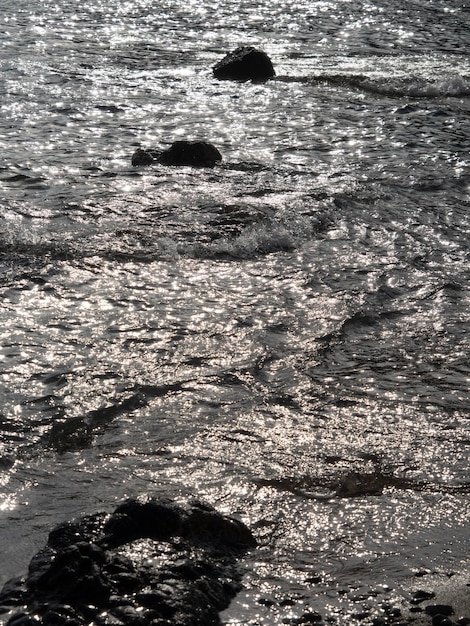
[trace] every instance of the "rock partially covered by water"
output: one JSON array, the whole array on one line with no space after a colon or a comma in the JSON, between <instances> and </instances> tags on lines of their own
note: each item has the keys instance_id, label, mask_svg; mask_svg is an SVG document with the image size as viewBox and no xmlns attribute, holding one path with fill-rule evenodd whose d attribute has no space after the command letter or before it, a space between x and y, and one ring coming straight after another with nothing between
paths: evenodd
<instances>
[{"instance_id":1,"label":"rock partially covered by water","mask_svg":"<svg viewBox=\"0 0 470 626\"><path fill-rule=\"evenodd\" d=\"M132 156L131 160L132 166L145 166L150 165L156 162L160 153L160 152L154 150L138 148Z\"/></svg>"},{"instance_id":2,"label":"rock partially covered by water","mask_svg":"<svg viewBox=\"0 0 470 626\"><path fill-rule=\"evenodd\" d=\"M217 79L226 80L246 81L250 80L257 81L265 81L275 76L275 71L272 62L265 52L250 46L242 46L229 53L213 67L213 74Z\"/></svg>"},{"instance_id":3,"label":"rock partially covered by water","mask_svg":"<svg viewBox=\"0 0 470 626\"><path fill-rule=\"evenodd\" d=\"M0 613L10 613L7 626L36 626L56 625L81 626L92 623L97 626L161 626L171 624L186 626L220 625L219 614L240 589L240 576L235 563L243 551L256 545L250 530L237 520L222 515L209 506L196 502L181 506L165 499L151 500L129 500L118 506L112 515L98 514L58 526L50 534L47 546L32 559L27 578L8 582L0 594Z\"/></svg>"},{"instance_id":4,"label":"rock partially covered by water","mask_svg":"<svg viewBox=\"0 0 470 626\"><path fill-rule=\"evenodd\" d=\"M131 162L133 166L143 166L150 165L154 163L170 166L213 167L222 160L222 156L218 149L210 143L203 141L194 141L182 140L174 142L168 149L163 151L147 150L140 148L133 154Z\"/></svg>"}]
</instances>

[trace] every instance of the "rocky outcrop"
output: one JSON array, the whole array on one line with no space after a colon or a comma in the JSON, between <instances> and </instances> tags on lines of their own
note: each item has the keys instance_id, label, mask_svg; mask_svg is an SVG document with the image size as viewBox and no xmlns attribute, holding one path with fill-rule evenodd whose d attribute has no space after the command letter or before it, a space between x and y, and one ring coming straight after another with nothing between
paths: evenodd
<instances>
[{"instance_id":1,"label":"rocky outcrop","mask_svg":"<svg viewBox=\"0 0 470 626\"><path fill-rule=\"evenodd\" d=\"M266 53L251 46L243 46L236 49L228 54L213 67L213 73L215 78L223 80L248 81L248 80L264 82L275 76L275 71L272 62Z\"/></svg>"},{"instance_id":2,"label":"rocky outcrop","mask_svg":"<svg viewBox=\"0 0 470 626\"><path fill-rule=\"evenodd\" d=\"M144 166L156 163L169 166L213 167L222 160L222 156L218 149L210 143L203 141L192 141L182 140L174 142L168 149L162 151L138 149L133 155L131 161L133 166Z\"/></svg>"},{"instance_id":3,"label":"rocky outcrop","mask_svg":"<svg viewBox=\"0 0 470 626\"><path fill-rule=\"evenodd\" d=\"M47 546L32 559L27 577L8 582L0 595L0 612L7 616L6 626L84 626L91 623L97 626L162 626L172 624L183 626L220 625L219 612L225 608L240 588L240 575L236 566L237 557L245 550L255 545L255 540L247 527L237 520L221 515L209 506L196 502L181 507L168 500L127 500L110 515L98 514L58 526L50 534Z\"/></svg>"}]
</instances>

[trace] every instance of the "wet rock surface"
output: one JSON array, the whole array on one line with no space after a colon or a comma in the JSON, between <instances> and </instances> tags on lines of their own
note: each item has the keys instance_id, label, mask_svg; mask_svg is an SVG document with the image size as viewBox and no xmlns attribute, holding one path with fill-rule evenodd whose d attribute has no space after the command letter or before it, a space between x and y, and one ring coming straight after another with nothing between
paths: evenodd
<instances>
[{"instance_id":1,"label":"wet rock surface","mask_svg":"<svg viewBox=\"0 0 470 626\"><path fill-rule=\"evenodd\" d=\"M229 53L213 67L213 73L215 78L222 80L247 81L263 82L275 76L275 71L271 60L266 53L251 46L242 46Z\"/></svg>"},{"instance_id":2,"label":"wet rock surface","mask_svg":"<svg viewBox=\"0 0 470 626\"><path fill-rule=\"evenodd\" d=\"M169 166L213 167L222 160L222 156L218 149L211 143L203 141L193 141L181 140L173 143L168 149L160 151L152 149L146 149L140 148L135 151L131 159L132 166L146 166L154 164L159 164Z\"/></svg>"},{"instance_id":3,"label":"wet rock surface","mask_svg":"<svg viewBox=\"0 0 470 626\"><path fill-rule=\"evenodd\" d=\"M151 165L158 162L158 158L161 152L153 149L148 149L138 148L134 153L131 158L131 163L133 167L146 166Z\"/></svg>"},{"instance_id":4,"label":"wet rock surface","mask_svg":"<svg viewBox=\"0 0 470 626\"><path fill-rule=\"evenodd\" d=\"M32 559L27 577L8 581L0 595L0 613L8 626L82 626L89 624L100 626L161 626L172 624L187 626L220 624L219 612L223 610L240 589L240 571L236 563L242 553L256 544L252 534L241 522L221 515L209 506L195 501L182 507L168 500L127 500L110 515L98 514L59 525L50 533L47 545Z\"/></svg>"},{"instance_id":5,"label":"wet rock surface","mask_svg":"<svg viewBox=\"0 0 470 626\"><path fill-rule=\"evenodd\" d=\"M250 530L237 520L221 515L210 506L197 502L182 505L166 499L141 499L124 501L111 514L99 513L59 525L51 531L46 546L32 558L27 577L10 580L0 594L0 624L7 626L190 626L221 625L224 611L240 590L230 610L236 614L236 605L254 604L263 624L293 624L387 626L470 626L470 580L463 574L428 572L417 572L407 588L394 588L383 583L371 588L359 582L352 588L344 587L334 580L312 571L295 593L286 594L279 591L257 593L241 587L241 570L239 561L245 551L257 545Z\"/></svg>"}]
</instances>

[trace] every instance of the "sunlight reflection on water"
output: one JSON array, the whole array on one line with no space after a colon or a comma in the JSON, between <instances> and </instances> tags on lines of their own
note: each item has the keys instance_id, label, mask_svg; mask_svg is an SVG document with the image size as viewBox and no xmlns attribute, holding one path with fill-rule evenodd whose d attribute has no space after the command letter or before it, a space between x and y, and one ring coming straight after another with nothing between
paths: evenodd
<instances>
[{"instance_id":1,"label":"sunlight reflection on water","mask_svg":"<svg viewBox=\"0 0 470 626\"><path fill-rule=\"evenodd\" d=\"M245 589L223 617L231 624L274 624L316 610L349 623L352 610L394 599L397 588L418 569L463 570L468 552L468 364L468 216L466 195L469 73L465 56L467 31L462 10L398 1L393 21L384 3L281 1L272 6L223 0L210 3L139 0L133 2L31 3L3 6L4 51L0 139L4 156L0 177L5 204L1 229L0 381L3 385L1 406L2 532L7 551L1 576L17 575L53 524L140 493L202 498L250 523L260 547L246 558ZM180 137L208 138L224 153L221 165L211 170L130 166L135 147L163 148ZM240 44L263 46L275 61L277 78L265 84L219 83L210 68L227 51Z\"/></svg>"}]
</instances>

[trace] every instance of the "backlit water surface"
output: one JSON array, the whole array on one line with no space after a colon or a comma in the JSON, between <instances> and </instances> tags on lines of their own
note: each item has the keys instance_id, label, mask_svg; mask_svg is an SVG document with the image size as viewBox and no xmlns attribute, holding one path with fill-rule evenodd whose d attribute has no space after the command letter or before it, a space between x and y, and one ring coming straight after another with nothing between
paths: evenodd
<instances>
[{"instance_id":1,"label":"backlit water surface","mask_svg":"<svg viewBox=\"0 0 470 626\"><path fill-rule=\"evenodd\" d=\"M244 589L222 616L225 623L267 626L315 609L341 624L405 593L415 572L469 573L469 382L470 14L464 2L306 0L92 1L0 1L0 295L0 583L21 574L55 523L99 510L111 510L122 498L146 494L201 498L250 525L260 544L244 561ZM215 169L131 167L129 158L137 147L161 148L181 138L211 140L224 156ZM264 84L220 82L213 79L211 67L237 45L254 45L268 52L276 69L276 78Z\"/></svg>"}]
</instances>

